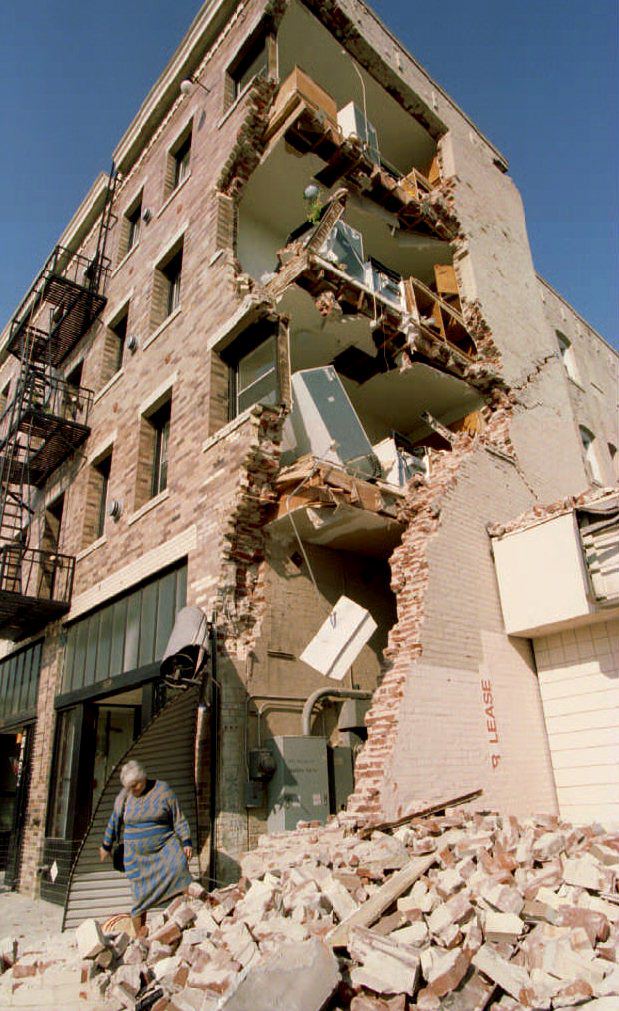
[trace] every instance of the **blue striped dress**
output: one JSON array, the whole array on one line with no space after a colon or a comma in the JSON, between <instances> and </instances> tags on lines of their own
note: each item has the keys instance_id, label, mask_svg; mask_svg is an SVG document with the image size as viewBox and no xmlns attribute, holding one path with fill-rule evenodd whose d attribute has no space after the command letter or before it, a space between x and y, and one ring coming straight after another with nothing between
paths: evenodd
<instances>
[{"instance_id":1,"label":"blue striped dress","mask_svg":"<svg viewBox=\"0 0 619 1011\"><path fill-rule=\"evenodd\" d=\"M137 798L123 789L118 795L104 835L103 848L109 851L119 838L124 822L124 859L125 873L130 882L134 903L131 914L135 916L183 891L192 880L183 850L183 846L191 846L190 829L173 791L165 782L149 780L143 794Z\"/></svg>"}]
</instances>

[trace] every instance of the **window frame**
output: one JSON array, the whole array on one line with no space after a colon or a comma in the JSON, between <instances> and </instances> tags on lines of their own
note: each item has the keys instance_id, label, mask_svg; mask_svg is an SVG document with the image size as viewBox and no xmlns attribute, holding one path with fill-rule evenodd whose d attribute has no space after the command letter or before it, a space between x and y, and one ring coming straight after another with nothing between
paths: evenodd
<instances>
[{"instance_id":1,"label":"window frame","mask_svg":"<svg viewBox=\"0 0 619 1011\"><path fill-rule=\"evenodd\" d=\"M137 206L127 217L129 225L127 237L127 255L140 241L142 204L141 206L141 199Z\"/></svg>"},{"instance_id":2,"label":"window frame","mask_svg":"<svg viewBox=\"0 0 619 1011\"><path fill-rule=\"evenodd\" d=\"M128 325L130 302L128 301L112 321L107 326L107 346L104 352L114 359L114 366L109 375L104 376L104 385L108 382L121 370L123 366L127 335L128 335ZM113 340L115 346L110 349L110 345Z\"/></svg>"},{"instance_id":3,"label":"window frame","mask_svg":"<svg viewBox=\"0 0 619 1011\"><path fill-rule=\"evenodd\" d=\"M581 383L574 356L573 344L565 334L559 330L555 330L555 333L559 348L559 354L568 378L581 387Z\"/></svg>"},{"instance_id":4,"label":"window frame","mask_svg":"<svg viewBox=\"0 0 619 1011\"><path fill-rule=\"evenodd\" d=\"M159 259L153 271L150 322L151 334L159 330L171 316L181 309L182 301L182 279L185 254L185 232L183 232L170 246Z\"/></svg>"},{"instance_id":5,"label":"window frame","mask_svg":"<svg viewBox=\"0 0 619 1011\"><path fill-rule=\"evenodd\" d=\"M193 141L193 116L177 136L167 153L166 160L164 186L164 200L167 201L179 188L191 173L191 168Z\"/></svg>"},{"instance_id":6,"label":"window frame","mask_svg":"<svg viewBox=\"0 0 619 1011\"><path fill-rule=\"evenodd\" d=\"M273 388L275 405L281 401L282 391L278 348L279 328L277 322L263 319L250 324L220 355L228 367L228 421L233 420L250 407L265 402L259 399L241 408L239 406L239 397L272 373L274 378ZM239 386L239 370L242 362L269 341L273 341L273 367L240 390Z\"/></svg>"},{"instance_id":7,"label":"window frame","mask_svg":"<svg viewBox=\"0 0 619 1011\"><path fill-rule=\"evenodd\" d=\"M177 251L169 262L164 268L162 272L168 283L167 302L167 313L165 318L168 318L181 304L181 290L183 258L183 248L181 244L181 248Z\"/></svg>"},{"instance_id":8,"label":"window frame","mask_svg":"<svg viewBox=\"0 0 619 1011\"><path fill-rule=\"evenodd\" d=\"M128 205L121 217L121 229L119 241L118 258L118 264L122 263L125 259L139 243L141 235L141 228L143 197L143 187Z\"/></svg>"},{"instance_id":9,"label":"window frame","mask_svg":"<svg viewBox=\"0 0 619 1011\"><path fill-rule=\"evenodd\" d=\"M151 499L164 492L168 485L169 449L172 398L170 397L156 409L147 419L155 433L154 450L152 464L151 487Z\"/></svg>"},{"instance_id":10,"label":"window frame","mask_svg":"<svg viewBox=\"0 0 619 1011\"><path fill-rule=\"evenodd\" d=\"M272 26L268 21L262 21L246 40L226 69L225 76L224 99L224 112L232 106L258 76L263 75L267 78L277 75L277 54L276 41ZM264 52L264 66L257 69L249 76L246 75Z\"/></svg>"},{"instance_id":11,"label":"window frame","mask_svg":"<svg viewBox=\"0 0 619 1011\"><path fill-rule=\"evenodd\" d=\"M597 450L597 436L586 425L579 424L578 428L582 447L585 459L585 468L588 476L591 483L603 486L604 482L603 476Z\"/></svg>"},{"instance_id":12,"label":"window frame","mask_svg":"<svg viewBox=\"0 0 619 1011\"><path fill-rule=\"evenodd\" d=\"M105 519L107 511L107 503L113 453L113 448L111 445L104 455L97 462L93 464L93 468L102 478L101 486L99 490L99 507L95 529L95 541L104 536L105 530Z\"/></svg>"}]
</instances>

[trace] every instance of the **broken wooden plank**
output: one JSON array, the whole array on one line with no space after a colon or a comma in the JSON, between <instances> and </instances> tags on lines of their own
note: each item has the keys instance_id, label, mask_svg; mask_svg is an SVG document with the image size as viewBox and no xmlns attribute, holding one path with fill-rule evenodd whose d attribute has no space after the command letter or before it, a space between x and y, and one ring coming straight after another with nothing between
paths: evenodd
<instances>
[{"instance_id":1,"label":"broken wooden plank","mask_svg":"<svg viewBox=\"0 0 619 1011\"><path fill-rule=\"evenodd\" d=\"M367 901L356 911L334 928L327 936L326 941L333 947L346 947L350 930L354 927L369 927L420 877L437 861L437 854L431 854L413 860L395 874Z\"/></svg>"},{"instance_id":2,"label":"broken wooden plank","mask_svg":"<svg viewBox=\"0 0 619 1011\"><path fill-rule=\"evenodd\" d=\"M435 814L445 809L463 804L478 798L484 793L482 788L447 800L443 800L425 808L420 808L409 812L398 819L377 823L366 824L358 833L362 839L369 838L374 831L384 831L400 827L415 819Z\"/></svg>"}]
</instances>

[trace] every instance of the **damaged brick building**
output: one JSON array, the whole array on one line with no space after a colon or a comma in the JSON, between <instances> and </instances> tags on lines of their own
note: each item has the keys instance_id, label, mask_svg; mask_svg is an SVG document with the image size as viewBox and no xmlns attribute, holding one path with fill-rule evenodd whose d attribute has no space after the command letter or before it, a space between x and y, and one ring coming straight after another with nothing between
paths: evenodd
<instances>
[{"instance_id":1,"label":"damaged brick building","mask_svg":"<svg viewBox=\"0 0 619 1011\"><path fill-rule=\"evenodd\" d=\"M125 888L119 876L96 865L96 845L118 783L114 767L129 753L181 791L197 836L196 870L217 880L236 875L238 856L263 834L342 808L393 819L413 806L482 789L481 807L523 813L561 810L568 818L617 820L619 620L617 458L618 354L541 278L532 265L521 202L503 157L360 0L214 0L205 4L115 150L113 173L96 181L2 335L0 634L8 640L0 668L3 860L12 885L64 904L69 926L89 913L118 908ZM176 691L162 685L160 666L177 614L186 604L202 609L211 623L212 652L202 687Z\"/></svg>"}]
</instances>

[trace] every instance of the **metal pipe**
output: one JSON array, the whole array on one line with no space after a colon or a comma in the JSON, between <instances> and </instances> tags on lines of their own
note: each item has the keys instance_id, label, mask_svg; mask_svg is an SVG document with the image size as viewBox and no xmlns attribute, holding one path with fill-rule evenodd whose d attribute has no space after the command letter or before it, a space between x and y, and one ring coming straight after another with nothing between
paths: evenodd
<instances>
[{"instance_id":1,"label":"metal pipe","mask_svg":"<svg viewBox=\"0 0 619 1011\"><path fill-rule=\"evenodd\" d=\"M321 698L326 697L363 699L371 699L373 694L359 690L338 688L324 687L312 693L307 699L304 706L302 714L302 734L305 736L311 736L311 731L310 724L312 712L315 705Z\"/></svg>"},{"instance_id":2,"label":"metal pipe","mask_svg":"<svg viewBox=\"0 0 619 1011\"><path fill-rule=\"evenodd\" d=\"M210 780L209 813L210 825L208 878L209 876L209 891L218 886L217 875L217 838L219 751L219 714L220 696L217 679L217 640L216 617L213 613L210 624L209 631L211 654L211 673L209 686L210 728Z\"/></svg>"}]
</instances>

